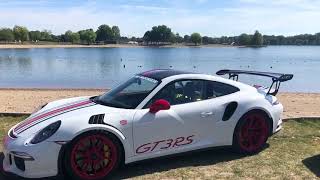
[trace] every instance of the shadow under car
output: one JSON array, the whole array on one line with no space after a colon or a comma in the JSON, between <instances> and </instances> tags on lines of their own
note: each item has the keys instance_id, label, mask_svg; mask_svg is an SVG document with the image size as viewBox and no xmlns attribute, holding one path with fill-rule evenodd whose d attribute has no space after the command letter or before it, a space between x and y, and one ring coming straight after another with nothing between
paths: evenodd
<instances>
[{"instance_id":1,"label":"shadow under car","mask_svg":"<svg viewBox=\"0 0 320 180\"><path fill-rule=\"evenodd\" d=\"M141 161L128 164L121 167L111 176L111 179L120 179L131 178L147 174L150 174L158 172L164 172L173 169L184 167L192 167L201 166L212 165L223 162L226 162L245 157L246 156L232 151L231 147L214 147L216 148L211 148L193 151L188 152L184 153L151 159ZM1 171L0 175L0 179L9 180L23 180L26 178L21 178L11 174L5 173ZM43 178L41 179L52 180L58 179L60 180L69 178L57 177L50 178ZM4 156L2 152L0 155L0 168L2 169L2 163ZM270 145L268 143L265 148L266 148Z\"/></svg>"}]
</instances>

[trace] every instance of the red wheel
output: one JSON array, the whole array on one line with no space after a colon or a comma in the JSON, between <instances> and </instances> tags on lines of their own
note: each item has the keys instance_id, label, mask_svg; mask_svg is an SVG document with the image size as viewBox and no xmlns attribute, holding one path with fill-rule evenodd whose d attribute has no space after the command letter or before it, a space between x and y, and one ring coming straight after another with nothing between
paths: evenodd
<instances>
[{"instance_id":1,"label":"red wheel","mask_svg":"<svg viewBox=\"0 0 320 180\"><path fill-rule=\"evenodd\" d=\"M268 119L264 114L257 112L253 112L246 115L241 119L236 128L234 135L234 145L237 150L243 153L249 154L253 154L258 152L262 150L265 145L267 140L269 136L270 125Z\"/></svg>"},{"instance_id":2,"label":"red wheel","mask_svg":"<svg viewBox=\"0 0 320 180\"><path fill-rule=\"evenodd\" d=\"M93 180L97 180L106 178L112 171L118 167L121 155L120 147L118 141L114 137L107 134L101 133L90 133L81 136L75 139L70 146L66 160L66 165L70 174L74 179Z\"/></svg>"}]
</instances>

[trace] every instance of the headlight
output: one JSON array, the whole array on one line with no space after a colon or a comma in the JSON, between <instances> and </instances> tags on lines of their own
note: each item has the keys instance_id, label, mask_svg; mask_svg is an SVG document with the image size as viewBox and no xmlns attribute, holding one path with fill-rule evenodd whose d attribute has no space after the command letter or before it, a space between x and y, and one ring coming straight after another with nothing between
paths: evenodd
<instances>
[{"instance_id":1,"label":"headlight","mask_svg":"<svg viewBox=\"0 0 320 180\"><path fill-rule=\"evenodd\" d=\"M44 104L40 106L37 107L32 113L32 114L37 112L46 106L48 103L47 103L45 104Z\"/></svg>"},{"instance_id":2,"label":"headlight","mask_svg":"<svg viewBox=\"0 0 320 180\"><path fill-rule=\"evenodd\" d=\"M47 139L53 135L59 128L61 124L61 121L56 121L58 122L55 122L49 125L36 134L34 138L30 141L32 144L36 144L41 142Z\"/></svg>"}]
</instances>

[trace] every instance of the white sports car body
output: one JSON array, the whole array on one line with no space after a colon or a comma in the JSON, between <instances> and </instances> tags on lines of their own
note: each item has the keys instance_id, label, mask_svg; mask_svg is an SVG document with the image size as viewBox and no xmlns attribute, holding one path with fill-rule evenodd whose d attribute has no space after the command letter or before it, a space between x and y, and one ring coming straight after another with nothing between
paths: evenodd
<instances>
[{"instance_id":1,"label":"white sports car body","mask_svg":"<svg viewBox=\"0 0 320 180\"><path fill-rule=\"evenodd\" d=\"M209 147L231 145L241 152L249 154L256 153L262 149L269 136L281 129L283 107L274 96L276 92L271 93L261 88L257 88L232 80L210 75L192 73L170 70L153 70L136 75L123 84L101 96L93 97L80 97L60 100L49 103L40 108L24 121L12 127L4 141L4 157L3 166L4 170L23 177L36 178L55 176L63 171L73 178L78 179L100 179L106 177L121 163L127 163ZM255 72L272 78L275 84L291 79L293 75ZM242 73L250 74L250 72L242 71L223 70L218 72L218 75L229 74L233 79ZM276 86L276 91L280 88Z\"/></svg>"}]
</instances>

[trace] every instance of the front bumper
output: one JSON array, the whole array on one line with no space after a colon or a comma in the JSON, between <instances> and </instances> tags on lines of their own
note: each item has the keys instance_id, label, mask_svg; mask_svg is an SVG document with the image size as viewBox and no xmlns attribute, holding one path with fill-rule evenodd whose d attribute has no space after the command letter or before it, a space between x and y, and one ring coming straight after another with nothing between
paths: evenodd
<instances>
[{"instance_id":1,"label":"front bumper","mask_svg":"<svg viewBox=\"0 0 320 180\"><path fill-rule=\"evenodd\" d=\"M3 166L3 170L10 173L26 178L39 178L55 176L58 174L58 160L59 152L62 146L53 142L44 142L34 145L26 144L24 138L20 137L14 139L8 136L4 139L4 147L3 154L4 152Z\"/></svg>"}]
</instances>

